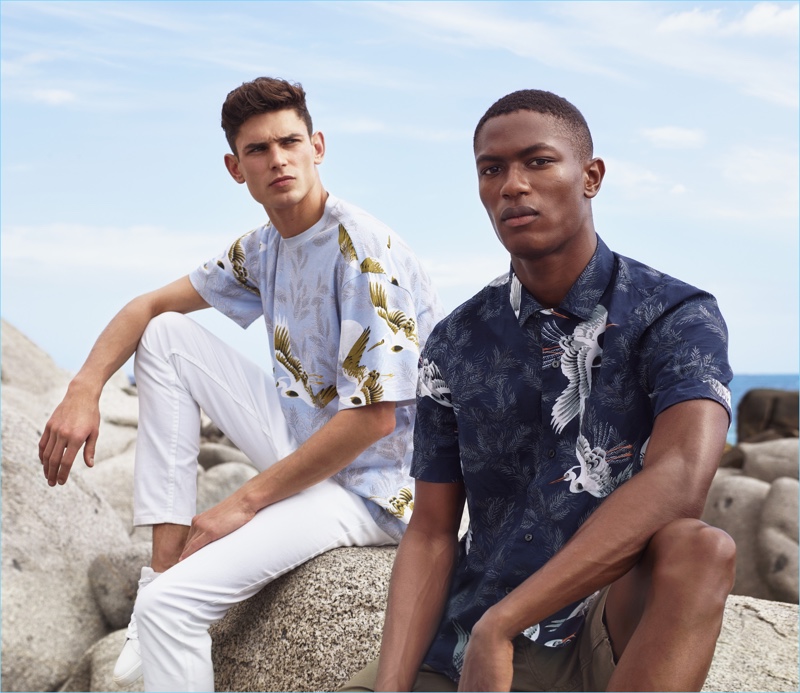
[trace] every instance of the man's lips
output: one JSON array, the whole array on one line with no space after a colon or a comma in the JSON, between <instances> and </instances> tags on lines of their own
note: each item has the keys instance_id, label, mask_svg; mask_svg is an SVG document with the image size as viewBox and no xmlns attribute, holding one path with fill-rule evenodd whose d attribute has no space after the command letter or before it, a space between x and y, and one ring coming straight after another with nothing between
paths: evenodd
<instances>
[{"instance_id":1,"label":"man's lips","mask_svg":"<svg viewBox=\"0 0 800 693\"><path fill-rule=\"evenodd\" d=\"M538 213L534 208L526 206L518 206L516 207L508 208L503 211L501 215L501 221L507 221L513 218L526 217L538 215Z\"/></svg>"},{"instance_id":2,"label":"man's lips","mask_svg":"<svg viewBox=\"0 0 800 693\"><path fill-rule=\"evenodd\" d=\"M518 206L503 210L500 221L508 226L515 227L523 226L534 221L539 214L534 208L526 206Z\"/></svg>"},{"instance_id":3,"label":"man's lips","mask_svg":"<svg viewBox=\"0 0 800 693\"><path fill-rule=\"evenodd\" d=\"M269 185L270 187L275 186L279 186L284 184L295 179L291 176L282 176L272 181Z\"/></svg>"}]
</instances>

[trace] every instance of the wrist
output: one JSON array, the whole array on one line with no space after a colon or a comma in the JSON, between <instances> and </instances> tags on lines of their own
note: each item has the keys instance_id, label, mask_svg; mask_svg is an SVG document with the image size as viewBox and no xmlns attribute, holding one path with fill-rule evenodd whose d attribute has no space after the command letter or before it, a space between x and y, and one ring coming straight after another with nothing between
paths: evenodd
<instances>
[{"instance_id":1,"label":"wrist","mask_svg":"<svg viewBox=\"0 0 800 693\"><path fill-rule=\"evenodd\" d=\"M500 639L510 641L514 639L518 633L513 624L513 619L508 617L503 606L501 601L488 609L473 627L472 634L484 638L495 640Z\"/></svg>"},{"instance_id":2,"label":"wrist","mask_svg":"<svg viewBox=\"0 0 800 693\"><path fill-rule=\"evenodd\" d=\"M76 396L93 398L99 400L103 387L104 383L83 373L79 372L70 382L68 386L68 394Z\"/></svg>"}]
</instances>

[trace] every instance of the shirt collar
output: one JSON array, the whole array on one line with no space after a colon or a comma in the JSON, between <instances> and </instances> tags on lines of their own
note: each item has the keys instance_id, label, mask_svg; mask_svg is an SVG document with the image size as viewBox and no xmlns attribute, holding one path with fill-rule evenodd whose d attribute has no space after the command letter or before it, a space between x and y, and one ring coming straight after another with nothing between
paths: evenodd
<instances>
[{"instance_id":1,"label":"shirt collar","mask_svg":"<svg viewBox=\"0 0 800 693\"><path fill-rule=\"evenodd\" d=\"M598 235L596 249L591 259L555 311L571 313L581 320L588 320L609 284L612 278L614 266L614 254ZM545 308L521 285L511 268L508 296L513 306L513 291L521 289L518 320L521 326L532 315L537 312L551 313L550 309Z\"/></svg>"}]
</instances>

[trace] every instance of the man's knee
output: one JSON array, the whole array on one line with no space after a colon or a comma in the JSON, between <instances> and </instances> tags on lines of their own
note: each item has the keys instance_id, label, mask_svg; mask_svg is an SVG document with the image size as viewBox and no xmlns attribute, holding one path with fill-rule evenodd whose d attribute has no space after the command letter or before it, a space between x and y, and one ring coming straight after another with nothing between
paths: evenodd
<instances>
[{"instance_id":1,"label":"man's knee","mask_svg":"<svg viewBox=\"0 0 800 693\"><path fill-rule=\"evenodd\" d=\"M736 546L731 537L723 531L694 519L681 519L668 524L653 536L646 551L648 560L652 566L651 577L657 590L661 589L669 593L682 592L698 601L710 604L723 605L732 588L735 577Z\"/></svg>"}]
</instances>

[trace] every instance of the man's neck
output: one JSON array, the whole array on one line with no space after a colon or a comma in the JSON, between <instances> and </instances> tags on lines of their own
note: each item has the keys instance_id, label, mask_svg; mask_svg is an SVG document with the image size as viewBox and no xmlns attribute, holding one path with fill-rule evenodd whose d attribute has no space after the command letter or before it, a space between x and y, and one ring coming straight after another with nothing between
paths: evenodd
<instances>
[{"instance_id":1,"label":"man's neck","mask_svg":"<svg viewBox=\"0 0 800 693\"><path fill-rule=\"evenodd\" d=\"M322 218L329 193L320 186L311 190L306 197L297 204L286 208L264 208L272 224L282 238L290 238L300 235L313 226Z\"/></svg>"},{"instance_id":2,"label":"man's neck","mask_svg":"<svg viewBox=\"0 0 800 693\"><path fill-rule=\"evenodd\" d=\"M597 247L597 235L593 232L585 242L567 252L555 252L539 258L521 258L512 256L511 261L515 274L526 289L544 308L555 308L561 303L590 261Z\"/></svg>"}]
</instances>

